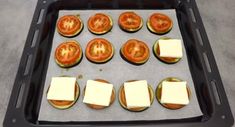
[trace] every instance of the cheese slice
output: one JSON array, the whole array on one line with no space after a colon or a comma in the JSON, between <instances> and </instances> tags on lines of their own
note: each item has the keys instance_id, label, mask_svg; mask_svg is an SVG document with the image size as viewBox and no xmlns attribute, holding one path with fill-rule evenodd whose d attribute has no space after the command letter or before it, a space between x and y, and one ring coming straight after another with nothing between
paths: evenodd
<instances>
[{"instance_id":1,"label":"cheese slice","mask_svg":"<svg viewBox=\"0 0 235 127\"><path fill-rule=\"evenodd\" d=\"M112 84L99 82L98 81L88 80L86 85L85 94L83 101L85 103L89 104L93 104L103 106L109 106L112 93L113 87L113 85Z\"/></svg>"},{"instance_id":2,"label":"cheese slice","mask_svg":"<svg viewBox=\"0 0 235 127\"><path fill-rule=\"evenodd\" d=\"M186 84L188 84L184 81L185 82L172 82L164 81L163 80L162 85L161 99L160 102L162 103L179 104L187 105L189 102L188 94Z\"/></svg>"},{"instance_id":3,"label":"cheese slice","mask_svg":"<svg viewBox=\"0 0 235 127\"><path fill-rule=\"evenodd\" d=\"M182 45L181 40L177 39L171 39L167 40L159 40L158 45L159 43L160 53L160 57L164 57L177 58L182 58L183 55L182 50Z\"/></svg>"},{"instance_id":4,"label":"cheese slice","mask_svg":"<svg viewBox=\"0 0 235 127\"><path fill-rule=\"evenodd\" d=\"M150 107L150 98L149 96L148 85L146 80L141 80L139 81L129 82L125 82L124 85L125 96L127 105L128 108L143 107Z\"/></svg>"},{"instance_id":5,"label":"cheese slice","mask_svg":"<svg viewBox=\"0 0 235 127\"><path fill-rule=\"evenodd\" d=\"M52 77L52 79L47 95L47 99L50 100L58 100L73 101L75 98L75 88L76 78L74 77Z\"/></svg>"}]
</instances>

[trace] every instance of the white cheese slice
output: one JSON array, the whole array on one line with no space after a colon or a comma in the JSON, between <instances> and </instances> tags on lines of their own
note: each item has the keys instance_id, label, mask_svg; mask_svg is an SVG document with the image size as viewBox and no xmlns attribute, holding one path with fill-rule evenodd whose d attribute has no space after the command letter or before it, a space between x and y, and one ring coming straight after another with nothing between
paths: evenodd
<instances>
[{"instance_id":1,"label":"white cheese slice","mask_svg":"<svg viewBox=\"0 0 235 127\"><path fill-rule=\"evenodd\" d=\"M50 100L58 100L73 101L75 98L75 88L76 78L74 77L52 77L52 79L47 95L47 99Z\"/></svg>"},{"instance_id":2,"label":"white cheese slice","mask_svg":"<svg viewBox=\"0 0 235 127\"><path fill-rule=\"evenodd\" d=\"M128 108L143 107L149 107L150 105L150 99L149 94L147 81L145 80L141 80L139 81L129 82L125 82L124 85L125 96L127 105Z\"/></svg>"},{"instance_id":3,"label":"white cheese slice","mask_svg":"<svg viewBox=\"0 0 235 127\"><path fill-rule=\"evenodd\" d=\"M182 45L181 40L177 39L170 39L168 40L159 40L159 41L158 45L159 43L160 53L160 57L164 57L177 58L182 58L183 55L182 50Z\"/></svg>"},{"instance_id":4,"label":"white cheese slice","mask_svg":"<svg viewBox=\"0 0 235 127\"><path fill-rule=\"evenodd\" d=\"M181 82L172 82L164 81L163 80L162 85L161 99L160 102L162 103L179 104L187 105L189 102L189 100L187 90L186 84L188 84L185 81Z\"/></svg>"},{"instance_id":5,"label":"white cheese slice","mask_svg":"<svg viewBox=\"0 0 235 127\"><path fill-rule=\"evenodd\" d=\"M104 106L109 106L112 93L113 87L113 85L112 84L99 82L98 81L88 80L86 86L85 93L84 97L83 102L88 104L92 104Z\"/></svg>"}]
</instances>

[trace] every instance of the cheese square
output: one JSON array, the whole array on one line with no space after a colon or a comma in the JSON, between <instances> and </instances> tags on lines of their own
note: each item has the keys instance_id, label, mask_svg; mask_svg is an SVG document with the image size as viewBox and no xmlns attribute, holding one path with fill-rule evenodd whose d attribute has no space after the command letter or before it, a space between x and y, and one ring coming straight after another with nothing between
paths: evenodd
<instances>
[{"instance_id":1,"label":"cheese square","mask_svg":"<svg viewBox=\"0 0 235 127\"><path fill-rule=\"evenodd\" d=\"M88 80L86 85L85 94L83 101L85 103L98 105L105 106L109 106L112 93L113 87L113 85L112 84L99 82L98 81Z\"/></svg>"},{"instance_id":2,"label":"cheese square","mask_svg":"<svg viewBox=\"0 0 235 127\"><path fill-rule=\"evenodd\" d=\"M139 81L129 82L125 82L124 85L125 96L127 105L128 108L143 107L149 107L150 105L150 99L149 94L147 81L145 80L141 80Z\"/></svg>"},{"instance_id":3,"label":"cheese square","mask_svg":"<svg viewBox=\"0 0 235 127\"><path fill-rule=\"evenodd\" d=\"M162 85L161 99L160 102L163 103L177 104L181 104L185 105L189 103L189 101L187 89L186 84L188 84L184 81L185 82L172 82L164 81L163 80Z\"/></svg>"},{"instance_id":4,"label":"cheese square","mask_svg":"<svg viewBox=\"0 0 235 127\"><path fill-rule=\"evenodd\" d=\"M47 99L50 100L60 100L73 101L75 98L75 88L76 78L74 77L52 77L52 79L47 95Z\"/></svg>"},{"instance_id":5,"label":"cheese square","mask_svg":"<svg viewBox=\"0 0 235 127\"><path fill-rule=\"evenodd\" d=\"M159 43L160 53L160 57L165 57L178 58L182 58L183 55L182 50L182 45L181 40L177 39L170 39L168 40L159 40L159 41L158 45Z\"/></svg>"}]
</instances>

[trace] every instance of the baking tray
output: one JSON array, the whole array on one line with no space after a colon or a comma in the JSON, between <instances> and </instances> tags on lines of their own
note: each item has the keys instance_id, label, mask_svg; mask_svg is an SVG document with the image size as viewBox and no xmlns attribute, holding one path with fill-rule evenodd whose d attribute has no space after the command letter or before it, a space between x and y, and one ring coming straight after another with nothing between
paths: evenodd
<instances>
[{"instance_id":1,"label":"baking tray","mask_svg":"<svg viewBox=\"0 0 235 127\"><path fill-rule=\"evenodd\" d=\"M194 0L116 0L112 1L108 0L46 0L39 0L35 12L27 38L17 74L3 125L6 127L58 127L67 126L65 127L84 126L155 126L171 127L176 126L221 126L225 127L232 125L234 121L217 67L202 21L195 2ZM53 35L55 30L55 26L59 10L96 10L99 9L176 9L177 18L186 50L189 66L195 87L197 96L203 115L198 117L173 120L150 120L128 121L99 121L93 122L89 121L85 122L39 122L38 117L43 91L52 43Z\"/></svg>"}]
</instances>

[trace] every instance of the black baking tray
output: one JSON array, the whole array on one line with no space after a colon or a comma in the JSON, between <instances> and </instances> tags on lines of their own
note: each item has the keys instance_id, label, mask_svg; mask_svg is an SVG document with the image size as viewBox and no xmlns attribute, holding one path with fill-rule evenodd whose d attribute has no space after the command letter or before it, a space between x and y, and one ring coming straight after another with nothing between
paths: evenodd
<instances>
[{"instance_id":1,"label":"black baking tray","mask_svg":"<svg viewBox=\"0 0 235 127\"><path fill-rule=\"evenodd\" d=\"M22 56L16 77L3 125L5 127L61 127L100 126L147 126L176 127L196 127L200 126L205 127L228 127L233 125L234 121L228 102L216 63L203 25L198 9L194 0L39 0L37 4ZM114 121L84 122L54 122L46 121L42 122L38 121L39 112L48 65L52 44L53 35L55 31L56 22L59 10L86 10L109 9L134 9L176 9L177 17L187 54L189 66L195 87L197 96L203 115L198 117L174 120L154 120L132 121Z\"/></svg>"}]
</instances>

